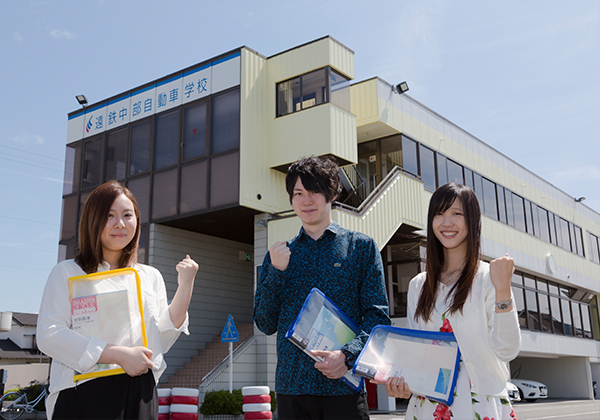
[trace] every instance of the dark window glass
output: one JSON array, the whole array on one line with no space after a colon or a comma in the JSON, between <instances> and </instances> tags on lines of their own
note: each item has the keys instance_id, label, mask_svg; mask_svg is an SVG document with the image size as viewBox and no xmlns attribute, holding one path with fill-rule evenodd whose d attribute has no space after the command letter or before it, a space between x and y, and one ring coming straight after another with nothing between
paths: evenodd
<instances>
[{"instance_id":1,"label":"dark window glass","mask_svg":"<svg viewBox=\"0 0 600 420\"><path fill-rule=\"evenodd\" d=\"M301 84L302 96L301 109L306 109L316 105L318 105L328 101L326 89L326 67L301 76Z\"/></svg>"},{"instance_id":2,"label":"dark window glass","mask_svg":"<svg viewBox=\"0 0 600 420\"><path fill-rule=\"evenodd\" d=\"M521 274L515 273L512 276L511 282L514 284L521 285L522 287L523 283L523 278Z\"/></svg>"},{"instance_id":3,"label":"dark window glass","mask_svg":"<svg viewBox=\"0 0 600 420\"><path fill-rule=\"evenodd\" d=\"M240 96L239 89L214 97L212 103L211 128L211 146L210 153L214 154L234 149L239 147L240 131Z\"/></svg>"},{"instance_id":4,"label":"dark window glass","mask_svg":"<svg viewBox=\"0 0 600 420\"><path fill-rule=\"evenodd\" d=\"M483 192L484 209L483 213L487 216L494 219L498 219L497 205L496 200L496 184L485 178L482 178Z\"/></svg>"},{"instance_id":5,"label":"dark window glass","mask_svg":"<svg viewBox=\"0 0 600 420\"><path fill-rule=\"evenodd\" d=\"M579 256L585 257L585 254L583 244L583 236L581 227L575 226L575 231L577 247L577 252Z\"/></svg>"},{"instance_id":6,"label":"dark window glass","mask_svg":"<svg viewBox=\"0 0 600 420\"><path fill-rule=\"evenodd\" d=\"M524 208L524 202L523 198L513 193L512 195L514 219L515 221L515 227L520 230L524 232L526 231L525 215Z\"/></svg>"},{"instance_id":7,"label":"dark window glass","mask_svg":"<svg viewBox=\"0 0 600 420\"><path fill-rule=\"evenodd\" d=\"M203 161L181 167L181 186L180 209L180 213L184 213L204 209L207 207L207 186L208 182L207 173L207 161Z\"/></svg>"},{"instance_id":8,"label":"dark window glass","mask_svg":"<svg viewBox=\"0 0 600 420\"><path fill-rule=\"evenodd\" d=\"M508 190L505 189L505 199L506 203L507 219L507 223L511 226L515 227L515 217L513 207L513 193Z\"/></svg>"},{"instance_id":9,"label":"dark window glass","mask_svg":"<svg viewBox=\"0 0 600 420\"><path fill-rule=\"evenodd\" d=\"M391 136L381 140L380 145L382 160L382 179L396 166L402 167L402 140L401 136Z\"/></svg>"},{"instance_id":10,"label":"dark window glass","mask_svg":"<svg viewBox=\"0 0 600 420\"><path fill-rule=\"evenodd\" d=\"M129 180L127 187L132 193L136 199L140 213L140 222L144 224L149 222L150 194L150 175L141 177Z\"/></svg>"},{"instance_id":11,"label":"dark window glass","mask_svg":"<svg viewBox=\"0 0 600 420\"><path fill-rule=\"evenodd\" d=\"M76 237L77 233L78 212L79 196L75 195L63 199L63 206L61 214L61 240L66 240L71 239Z\"/></svg>"},{"instance_id":12,"label":"dark window glass","mask_svg":"<svg viewBox=\"0 0 600 420\"><path fill-rule=\"evenodd\" d=\"M532 206L530 201L528 200L524 200L525 212L526 229L527 233L531 234L532 236L534 233L533 225L532 210Z\"/></svg>"},{"instance_id":13,"label":"dark window glass","mask_svg":"<svg viewBox=\"0 0 600 420\"><path fill-rule=\"evenodd\" d=\"M523 294L524 290L520 288L513 288L515 303L518 314L520 328L528 329L526 312L525 307Z\"/></svg>"},{"instance_id":14,"label":"dark window glass","mask_svg":"<svg viewBox=\"0 0 600 420\"><path fill-rule=\"evenodd\" d=\"M239 153L234 153L211 159L210 192L210 206L215 207L228 204L234 204L239 202Z\"/></svg>"},{"instance_id":15,"label":"dark window glass","mask_svg":"<svg viewBox=\"0 0 600 420\"><path fill-rule=\"evenodd\" d=\"M549 230L548 213L544 208L538 207L539 220L540 224L540 233L539 237L543 240L547 242L550 242Z\"/></svg>"},{"instance_id":16,"label":"dark window glass","mask_svg":"<svg viewBox=\"0 0 600 420\"><path fill-rule=\"evenodd\" d=\"M107 142L105 180L125 180L127 163L128 130L126 128L108 134Z\"/></svg>"},{"instance_id":17,"label":"dark window glass","mask_svg":"<svg viewBox=\"0 0 600 420\"><path fill-rule=\"evenodd\" d=\"M419 175L418 167L417 144L416 142L406 137L402 136L402 159L403 169L408 172L415 175Z\"/></svg>"},{"instance_id":18,"label":"dark window glass","mask_svg":"<svg viewBox=\"0 0 600 420\"><path fill-rule=\"evenodd\" d=\"M552 324L550 311L549 296L540 293L538 294L539 304L539 309L541 320L541 332L552 333Z\"/></svg>"},{"instance_id":19,"label":"dark window glass","mask_svg":"<svg viewBox=\"0 0 600 420\"><path fill-rule=\"evenodd\" d=\"M102 155L102 137L100 136L84 143L84 152L82 178L82 189L92 188L97 186L100 184L101 176L101 163L103 162Z\"/></svg>"},{"instance_id":20,"label":"dark window glass","mask_svg":"<svg viewBox=\"0 0 600 420\"><path fill-rule=\"evenodd\" d=\"M557 217L557 231L559 238L560 246L566 250L571 251L570 235L569 230L569 224L566 220Z\"/></svg>"},{"instance_id":21,"label":"dark window glass","mask_svg":"<svg viewBox=\"0 0 600 420\"><path fill-rule=\"evenodd\" d=\"M464 168L465 184L465 185L469 186L472 190L474 190L473 175L473 171L467 168Z\"/></svg>"},{"instance_id":22,"label":"dark window glass","mask_svg":"<svg viewBox=\"0 0 600 420\"><path fill-rule=\"evenodd\" d=\"M550 230L550 242L555 245L558 245L558 243L556 231L555 216L553 213L549 212L548 213L549 224Z\"/></svg>"},{"instance_id":23,"label":"dark window glass","mask_svg":"<svg viewBox=\"0 0 600 420\"><path fill-rule=\"evenodd\" d=\"M130 155L129 174L130 176L148 171L149 170L150 154L151 125L149 120L144 123L132 126L131 131L131 146Z\"/></svg>"},{"instance_id":24,"label":"dark window glass","mask_svg":"<svg viewBox=\"0 0 600 420\"><path fill-rule=\"evenodd\" d=\"M154 220L170 216L174 216L176 213L177 201L177 169L173 169L167 171L154 174L154 180L152 188L152 219Z\"/></svg>"},{"instance_id":25,"label":"dark window glass","mask_svg":"<svg viewBox=\"0 0 600 420\"><path fill-rule=\"evenodd\" d=\"M583 330L583 336L586 338L591 338L593 337L591 327L590 314L589 307L586 305L581 305L582 320Z\"/></svg>"},{"instance_id":26,"label":"dark window glass","mask_svg":"<svg viewBox=\"0 0 600 420\"><path fill-rule=\"evenodd\" d=\"M573 335L573 332L571 319L570 302L564 299L561 299L561 306L564 325L565 330L564 330L566 335Z\"/></svg>"},{"instance_id":27,"label":"dark window glass","mask_svg":"<svg viewBox=\"0 0 600 420\"><path fill-rule=\"evenodd\" d=\"M329 68L329 79L331 94L331 103L349 112L351 111L350 100L350 84L349 80L340 74L333 70Z\"/></svg>"},{"instance_id":28,"label":"dark window glass","mask_svg":"<svg viewBox=\"0 0 600 420\"><path fill-rule=\"evenodd\" d=\"M578 254L579 252L577 245L577 242L575 225L569 222L568 225L570 237L571 247L571 251L574 253Z\"/></svg>"},{"instance_id":29,"label":"dark window glass","mask_svg":"<svg viewBox=\"0 0 600 420\"><path fill-rule=\"evenodd\" d=\"M537 205L536 205L532 203L531 206L532 210L533 228L533 232L535 236L539 238L541 237L540 233L541 227L540 229L540 224L539 211Z\"/></svg>"},{"instance_id":30,"label":"dark window glass","mask_svg":"<svg viewBox=\"0 0 600 420\"><path fill-rule=\"evenodd\" d=\"M559 334L564 335L564 328L562 320L561 310L559 301L561 301L556 297L550 296L551 308L552 312L552 316L554 331L555 334Z\"/></svg>"},{"instance_id":31,"label":"dark window glass","mask_svg":"<svg viewBox=\"0 0 600 420\"><path fill-rule=\"evenodd\" d=\"M460 184L464 184L464 180L463 169L462 165L459 164L449 159L448 158L447 163L448 182L452 182Z\"/></svg>"},{"instance_id":32,"label":"dark window glass","mask_svg":"<svg viewBox=\"0 0 600 420\"><path fill-rule=\"evenodd\" d=\"M577 337L583 337L583 330L582 326L580 308L580 304L577 302L571 302L573 322L574 334Z\"/></svg>"},{"instance_id":33,"label":"dark window glass","mask_svg":"<svg viewBox=\"0 0 600 420\"><path fill-rule=\"evenodd\" d=\"M67 144L65 159L65 166L63 186L63 195L68 195L74 192L79 192L81 163L81 142Z\"/></svg>"},{"instance_id":34,"label":"dark window glass","mask_svg":"<svg viewBox=\"0 0 600 420\"><path fill-rule=\"evenodd\" d=\"M540 324L538 307L537 303L536 294L534 291L527 290L525 291L526 297L526 301L528 313L528 319L529 329L539 331L540 329Z\"/></svg>"},{"instance_id":35,"label":"dark window glass","mask_svg":"<svg viewBox=\"0 0 600 420\"><path fill-rule=\"evenodd\" d=\"M600 263L600 249L598 238L594 235L588 232L588 239L590 247L590 257L591 261L598 263Z\"/></svg>"},{"instance_id":36,"label":"dark window glass","mask_svg":"<svg viewBox=\"0 0 600 420\"><path fill-rule=\"evenodd\" d=\"M148 226L142 226L140 230L139 242L138 243L137 262L143 264L147 264L147 242Z\"/></svg>"},{"instance_id":37,"label":"dark window glass","mask_svg":"<svg viewBox=\"0 0 600 420\"><path fill-rule=\"evenodd\" d=\"M483 200L484 196L483 191L483 183L482 176L474 171L473 177L474 179L474 190L478 199L479 204L482 212L483 212L484 207Z\"/></svg>"},{"instance_id":38,"label":"dark window glass","mask_svg":"<svg viewBox=\"0 0 600 420\"><path fill-rule=\"evenodd\" d=\"M436 177L435 170L434 151L422 145L420 145L420 159L421 177L424 184L424 188L429 191L433 192L436 188Z\"/></svg>"},{"instance_id":39,"label":"dark window glass","mask_svg":"<svg viewBox=\"0 0 600 420\"><path fill-rule=\"evenodd\" d=\"M365 191L363 196L367 196L375 188L378 183L377 174L377 168L379 164L377 153L377 148L378 140L358 144L358 170L360 174L365 181L364 190Z\"/></svg>"},{"instance_id":40,"label":"dark window glass","mask_svg":"<svg viewBox=\"0 0 600 420\"><path fill-rule=\"evenodd\" d=\"M183 135L183 160L187 160L201 156L206 155L206 138L207 116L207 110L208 106L206 101L203 101L198 104L184 110Z\"/></svg>"},{"instance_id":41,"label":"dark window glass","mask_svg":"<svg viewBox=\"0 0 600 420\"><path fill-rule=\"evenodd\" d=\"M437 185L438 187L448 183L447 166L447 161L446 157L438 153L437 153L436 157L437 169Z\"/></svg>"},{"instance_id":42,"label":"dark window glass","mask_svg":"<svg viewBox=\"0 0 600 420\"><path fill-rule=\"evenodd\" d=\"M524 285L527 287L534 289L536 288L536 284L535 279L532 278L528 276L524 276Z\"/></svg>"},{"instance_id":43,"label":"dark window glass","mask_svg":"<svg viewBox=\"0 0 600 420\"><path fill-rule=\"evenodd\" d=\"M179 109L172 112L161 114L156 117L156 126L154 146L154 169L159 169L171 166L177 165L179 160L179 151L180 147L179 136Z\"/></svg>"},{"instance_id":44,"label":"dark window glass","mask_svg":"<svg viewBox=\"0 0 600 420\"><path fill-rule=\"evenodd\" d=\"M296 77L296 78L277 84L277 117L286 115L300 109L300 99L301 95L300 82L300 77Z\"/></svg>"},{"instance_id":45,"label":"dark window glass","mask_svg":"<svg viewBox=\"0 0 600 420\"><path fill-rule=\"evenodd\" d=\"M507 219L504 188L498 185L497 186L497 192L498 214L498 220L502 222L503 223L507 223Z\"/></svg>"}]
</instances>

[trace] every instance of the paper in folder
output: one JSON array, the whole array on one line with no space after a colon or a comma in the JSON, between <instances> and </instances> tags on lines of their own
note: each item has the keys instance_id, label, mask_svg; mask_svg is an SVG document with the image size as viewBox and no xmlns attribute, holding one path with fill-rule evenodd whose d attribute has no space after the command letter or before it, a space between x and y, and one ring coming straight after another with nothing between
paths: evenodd
<instances>
[{"instance_id":1,"label":"paper in folder","mask_svg":"<svg viewBox=\"0 0 600 420\"><path fill-rule=\"evenodd\" d=\"M383 383L390 377L403 377L413 393L419 394L448 405L452 404L455 385L459 367L460 357L460 351L453 333L416 330L379 325L373 329L367 342L358 358L353 369L354 373Z\"/></svg>"},{"instance_id":2,"label":"paper in folder","mask_svg":"<svg viewBox=\"0 0 600 420\"><path fill-rule=\"evenodd\" d=\"M138 272L133 268L124 268L68 278L69 284L72 318L72 330L77 332L87 337L96 337L109 344L131 347L136 346L148 347L144 318L141 287L141 282ZM98 364L90 372L76 373L73 381L126 373L118 364Z\"/></svg>"},{"instance_id":3,"label":"paper in folder","mask_svg":"<svg viewBox=\"0 0 600 420\"><path fill-rule=\"evenodd\" d=\"M338 350L355 337L358 331L358 325L351 319L317 288L313 288L309 294L300 312L286 334L287 338L315 361L322 361L320 357L313 356L309 351L314 350L331 351ZM340 379L356 392L362 389L364 379L360 376L352 374L350 370Z\"/></svg>"}]
</instances>

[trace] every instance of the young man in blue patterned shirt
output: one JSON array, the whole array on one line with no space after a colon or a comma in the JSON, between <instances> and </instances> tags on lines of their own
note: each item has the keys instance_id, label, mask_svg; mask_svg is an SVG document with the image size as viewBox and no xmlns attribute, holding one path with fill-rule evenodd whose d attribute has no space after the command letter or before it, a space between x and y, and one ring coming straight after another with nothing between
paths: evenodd
<instances>
[{"instance_id":1,"label":"young man in blue patterned shirt","mask_svg":"<svg viewBox=\"0 0 600 420\"><path fill-rule=\"evenodd\" d=\"M358 393L339 380L353 365L374 326L390 324L388 301L385 288L382 261L378 247L372 237L345 229L332 220L331 205L342 190L337 165L328 159L311 156L301 159L290 166L286 178L286 187L293 209L302 222L302 228L296 237L288 241L275 243L264 258L255 298L254 321L261 331L269 335L277 332L277 352L276 385L279 419L368 419L369 415L364 390ZM284 337L286 333L301 309L312 287L320 289L327 296L359 326L359 334L339 351L312 352L323 358L323 362L315 362Z\"/></svg>"}]
</instances>

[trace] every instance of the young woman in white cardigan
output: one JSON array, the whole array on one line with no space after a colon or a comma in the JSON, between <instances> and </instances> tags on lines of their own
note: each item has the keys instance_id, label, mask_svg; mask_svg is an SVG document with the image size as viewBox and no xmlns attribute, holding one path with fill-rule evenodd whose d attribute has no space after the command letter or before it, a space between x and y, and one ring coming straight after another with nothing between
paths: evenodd
<instances>
[{"instance_id":1,"label":"young woman in white cardigan","mask_svg":"<svg viewBox=\"0 0 600 420\"><path fill-rule=\"evenodd\" d=\"M406 419L454 419L492 419L497 420L516 419L506 389L506 382L509 378L507 363L518 355L521 339L517 313L514 303L511 287L511 278L514 271L513 259L507 255L487 263L480 261L481 214L476 195L468 186L450 183L437 188L431 199L428 214L426 272L421 273L411 280L408 293L407 327L413 329L454 333L462 355L453 404L448 406L415 394L410 398ZM389 397L406 398L411 396L410 386L401 378L389 378L385 385Z\"/></svg>"}]
</instances>

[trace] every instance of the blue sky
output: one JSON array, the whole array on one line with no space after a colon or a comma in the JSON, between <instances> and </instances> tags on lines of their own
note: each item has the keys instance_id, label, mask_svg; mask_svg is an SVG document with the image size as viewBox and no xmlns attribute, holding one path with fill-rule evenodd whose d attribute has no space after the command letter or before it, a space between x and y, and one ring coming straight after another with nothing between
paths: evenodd
<instances>
[{"instance_id":1,"label":"blue sky","mask_svg":"<svg viewBox=\"0 0 600 420\"><path fill-rule=\"evenodd\" d=\"M269 56L329 34L355 51L355 81L377 76L393 84L406 80L411 88L408 94L572 196L587 198L584 204L600 213L600 4L597 0L491 1L468 0L410 1L212 1L20 1L0 2L0 46L2 89L0 104L0 242L0 311L37 312L46 278L57 259L62 197L62 181L68 113L79 108L74 95L85 94L91 104L243 45Z\"/></svg>"}]
</instances>

